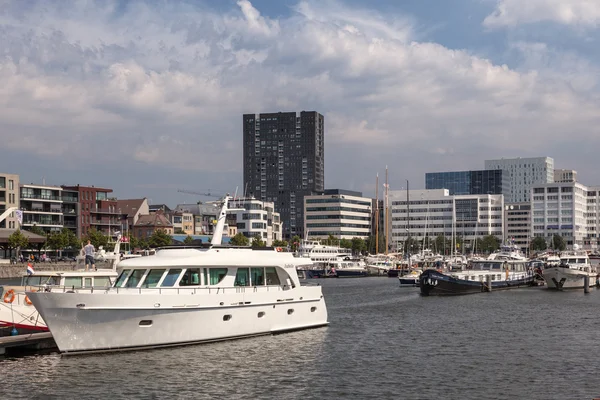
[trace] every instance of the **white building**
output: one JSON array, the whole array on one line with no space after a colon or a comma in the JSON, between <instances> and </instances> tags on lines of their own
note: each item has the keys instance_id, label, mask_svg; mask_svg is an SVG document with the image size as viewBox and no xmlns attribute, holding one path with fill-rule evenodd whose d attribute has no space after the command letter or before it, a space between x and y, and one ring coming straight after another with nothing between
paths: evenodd
<instances>
[{"instance_id":1,"label":"white building","mask_svg":"<svg viewBox=\"0 0 600 400\"><path fill-rule=\"evenodd\" d=\"M304 196L304 231L310 239L326 239L331 235L337 239L368 238L371 234L371 227L373 200L364 196L359 192L337 189L328 189L321 195Z\"/></svg>"},{"instance_id":2,"label":"white building","mask_svg":"<svg viewBox=\"0 0 600 400\"><path fill-rule=\"evenodd\" d=\"M19 206L19 175L13 174L0 173L0 216L9 208ZM17 218L14 212L13 212L2 221L0 221L0 229L4 228L13 229L19 228Z\"/></svg>"},{"instance_id":3,"label":"white building","mask_svg":"<svg viewBox=\"0 0 600 400\"><path fill-rule=\"evenodd\" d=\"M531 189L534 185L550 183L554 182L554 160L549 157L519 158L508 159L485 160L485 169L502 169L506 174L510 182L508 193L505 193L505 202L508 204L513 203L530 202L529 198Z\"/></svg>"},{"instance_id":4,"label":"white building","mask_svg":"<svg viewBox=\"0 0 600 400\"><path fill-rule=\"evenodd\" d=\"M553 236L558 235L564 238L567 248L572 248L574 244L589 248L596 248L598 227L597 210L598 188L589 188L582 184L575 182L558 182L542 185L535 185L531 191L532 225L533 237L544 237L549 245Z\"/></svg>"},{"instance_id":5,"label":"white building","mask_svg":"<svg viewBox=\"0 0 600 400\"><path fill-rule=\"evenodd\" d=\"M577 180L577 171L568 169L555 169L554 172L554 182L560 183L563 182L576 182Z\"/></svg>"},{"instance_id":6,"label":"white building","mask_svg":"<svg viewBox=\"0 0 600 400\"><path fill-rule=\"evenodd\" d=\"M391 246L400 249L410 234L412 240L424 241L426 236L433 240L441 234L451 241L453 237L462 237L468 249L472 248L475 239L494 234L499 240L504 240L503 220L504 200L503 195L449 195L448 189L434 189L430 190L409 190L407 203L407 191L389 191L389 198L391 209ZM450 254L450 249L433 249L438 252Z\"/></svg>"},{"instance_id":7,"label":"white building","mask_svg":"<svg viewBox=\"0 0 600 400\"><path fill-rule=\"evenodd\" d=\"M258 235L265 241L267 246L271 246L274 240L283 240L283 226L280 214L274 211L274 203L259 200L252 197L236 199L229 204L228 217L229 225L237 227L237 233L241 233L250 239Z\"/></svg>"},{"instance_id":8,"label":"white building","mask_svg":"<svg viewBox=\"0 0 600 400\"><path fill-rule=\"evenodd\" d=\"M20 202L19 207L23 212L23 229L27 230L31 229L34 225L39 227L45 232L60 232L63 227L63 205L62 194L63 188L54 186L27 184L22 184L20 187Z\"/></svg>"}]
</instances>

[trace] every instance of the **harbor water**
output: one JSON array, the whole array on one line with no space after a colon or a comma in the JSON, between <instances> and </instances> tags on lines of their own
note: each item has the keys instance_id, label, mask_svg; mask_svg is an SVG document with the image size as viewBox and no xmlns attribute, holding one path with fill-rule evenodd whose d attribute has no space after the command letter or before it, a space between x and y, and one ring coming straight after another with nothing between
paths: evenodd
<instances>
[{"instance_id":1,"label":"harbor water","mask_svg":"<svg viewBox=\"0 0 600 400\"><path fill-rule=\"evenodd\" d=\"M400 288L396 278L359 278L314 280L323 286L329 313L330 327L278 335L200 345L145 351L64 357L54 354L39 355L0 360L1 375L0 394L9 399L161 399L394 399L592 399L600 396L600 349L598 342L600 290L593 290L587 295L581 290L553 292L540 287L453 297L421 297L417 288Z\"/></svg>"}]
</instances>

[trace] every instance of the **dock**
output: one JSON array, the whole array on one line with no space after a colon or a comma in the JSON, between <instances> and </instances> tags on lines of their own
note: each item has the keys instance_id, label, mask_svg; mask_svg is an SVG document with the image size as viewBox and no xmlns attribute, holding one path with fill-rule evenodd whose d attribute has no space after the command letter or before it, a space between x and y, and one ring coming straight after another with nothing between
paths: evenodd
<instances>
[{"instance_id":1,"label":"dock","mask_svg":"<svg viewBox=\"0 0 600 400\"><path fill-rule=\"evenodd\" d=\"M42 332L38 333L23 334L12 336L6 336L0 337L0 356L16 356L24 354L33 353L44 350L48 351L57 349L56 344L50 332Z\"/></svg>"}]
</instances>

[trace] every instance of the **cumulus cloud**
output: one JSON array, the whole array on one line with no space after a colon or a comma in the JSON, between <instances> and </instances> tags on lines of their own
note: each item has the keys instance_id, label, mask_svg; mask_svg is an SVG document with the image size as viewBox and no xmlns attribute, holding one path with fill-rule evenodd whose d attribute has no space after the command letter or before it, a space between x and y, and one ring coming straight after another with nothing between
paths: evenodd
<instances>
[{"instance_id":1,"label":"cumulus cloud","mask_svg":"<svg viewBox=\"0 0 600 400\"><path fill-rule=\"evenodd\" d=\"M596 27L600 22L600 2L593 0L497 0L497 4L494 12L485 18L483 24L490 28L507 27L525 24L547 21L555 22L560 24L587 27Z\"/></svg>"},{"instance_id":2,"label":"cumulus cloud","mask_svg":"<svg viewBox=\"0 0 600 400\"><path fill-rule=\"evenodd\" d=\"M576 66L565 62L557 72L541 62L554 56L543 44L517 43L512 46L523 58L521 67L509 68L465 50L450 49L439 44L415 39L412 16L380 14L330 1L301 1L292 8L290 15L276 18L264 15L247 0L240 0L227 12L217 12L202 4L139 2L59 2L51 9L43 2L12 2L0 12L0 128L4 140L0 155L7 152L37 153L57 162L66 157L88 162L145 165L147 173L163 168L217 175L224 172L242 175L242 113L316 109L326 116L326 186L360 188L385 163L400 181L409 175L422 182L424 171L483 167L483 158L554 154L564 137L575 131L588 146L597 145L599 114L593 66L578 58ZM80 149L91 148L103 157L99 162ZM497 5L510 12L512 2L505 0ZM349 175L347 168L358 169ZM575 79L583 74L585 81Z\"/></svg>"}]
</instances>

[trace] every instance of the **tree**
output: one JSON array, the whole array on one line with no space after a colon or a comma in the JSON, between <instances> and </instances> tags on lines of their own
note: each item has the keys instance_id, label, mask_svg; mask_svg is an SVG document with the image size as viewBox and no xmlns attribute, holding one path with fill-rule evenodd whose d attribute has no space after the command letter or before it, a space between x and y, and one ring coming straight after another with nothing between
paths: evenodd
<instances>
[{"instance_id":1,"label":"tree","mask_svg":"<svg viewBox=\"0 0 600 400\"><path fill-rule=\"evenodd\" d=\"M11 248L16 248L18 253L19 252L21 248L26 248L28 244L29 241L27 237L19 230L17 230L11 234L8 238L8 246Z\"/></svg>"},{"instance_id":2,"label":"tree","mask_svg":"<svg viewBox=\"0 0 600 400\"><path fill-rule=\"evenodd\" d=\"M83 242L86 243L88 239L89 241L90 239L91 244L97 249L101 246L105 247L107 245L108 241L108 237L103 234L101 233L103 232L98 231L94 228L90 228L88 231L87 235L83 238Z\"/></svg>"},{"instance_id":3,"label":"tree","mask_svg":"<svg viewBox=\"0 0 600 400\"><path fill-rule=\"evenodd\" d=\"M547 245L546 240L542 237L536 237L532 240L531 245L532 249L536 251L542 251L547 249Z\"/></svg>"},{"instance_id":4,"label":"tree","mask_svg":"<svg viewBox=\"0 0 600 400\"><path fill-rule=\"evenodd\" d=\"M148 243L149 247L154 248L168 246L172 244L172 238L164 229L159 229L154 231L152 235L148 239Z\"/></svg>"},{"instance_id":5,"label":"tree","mask_svg":"<svg viewBox=\"0 0 600 400\"><path fill-rule=\"evenodd\" d=\"M185 233L182 228L178 228L180 227L174 229L174 234L185 234Z\"/></svg>"},{"instance_id":6,"label":"tree","mask_svg":"<svg viewBox=\"0 0 600 400\"><path fill-rule=\"evenodd\" d=\"M487 235L479 241L479 238L477 243L478 249L482 252L487 253L491 253L495 251L499 248L500 245L499 240L496 236L492 235Z\"/></svg>"},{"instance_id":7,"label":"tree","mask_svg":"<svg viewBox=\"0 0 600 400\"><path fill-rule=\"evenodd\" d=\"M230 239L230 245L237 246L248 246L249 244L249 239L240 232Z\"/></svg>"},{"instance_id":8,"label":"tree","mask_svg":"<svg viewBox=\"0 0 600 400\"><path fill-rule=\"evenodd\" d=\"M352 249L352 241L347 239L341 239L339 243L339 246L342 248L348 249Z\"/></svg>"},{"instance_id":9,"label":"tree","mask_svg":"<svg viewBox=\"0 0 600 400\"><path fill-rule=\"evenodd\" d=\"M79 249L81 246L81 242L77 237L73 231L72 231L68 228L63 228L62 233L65 239L65 246L63 247L69 247L75 249Z\"/></svg>"},{"instance_id":10,"label":"tree","mask_svg":"<svg viewBox=\"0 0 600 400\"><path fill-rule=\"evenodd\" d=\"M553 237L552 241L552 245L555 250L563 251L566 249L566 245L565 241L563 237L557 234L556 233Z\"/></svg>"},{"instance_id":11,"label":"tree","mask_svg":"<svg viewBox=\"0 0 600 400\"><path fill-rule=\"evenodd\" d=\"M251 246L254 248L261 247L266 247L266 244L262 239L259 234L258 234L253 237Z\"/></svg>"},{"instance_id":12,"label":"tree","mask_svg":"<svg viewBox=\"0 0 600 400\"><path fill-rule=\"evenodd\" d=\"M292 237L291 243L291 247L292 251L297 251L301 241L301 238L297 235L296 235Z\"/></svg>"},{"instance_id":13,"label":"tree","mask_svg":"<svg viewBox=\"0 0 600 400\"><path fill-rule=\"evenodd\" d=\"M367 247L366 243L363 239L359 238L353 238L351 241L351 248L354 254L360 254L366 251Z\"/></svg>"},{"instance_id":14,"label":"tree","mask_svg":"<svg viewBox=\"0 0 600 400\"><path fill-rule=\"evenodd\" d=\"M194 239L189 235L184 239L183 244L188 245L190 245L193 241Z\"/></svg>"},{"instance_id":15,"label":"tree","mask_svg":"<svg viewBox=\"0 0 600 400\"><path fill-rule=\"evenodd\" d=\"M67 237L60 232L52 232L48 237L47 243L47 247L52 250L61 250L65 247L67 246Z\"/></svg>"},{"instance_id":16,"label":"tree","mask_svg":"<svg viewBox=\"0 0 600 400\"><path fill-rule=\"evenodd\" d=\"M272 245L273 247L277 247L286 248L288 247L288 243L287 241L277 240L273 240Z\"/></svg>"},{"instance_id":17,"label":"tree","mask_svg":"<svg viewBox=\"0 0 600 400\"><path fill-rule=\"evenodd\" d=\"M27 229L29 232L42 236L46 236L46 234L43 229L42 229L36 225L33 225L31 228Z\"/></svg>"}]
</instances>

